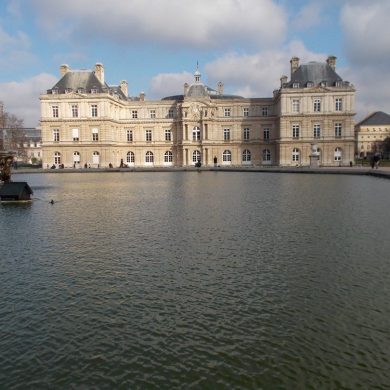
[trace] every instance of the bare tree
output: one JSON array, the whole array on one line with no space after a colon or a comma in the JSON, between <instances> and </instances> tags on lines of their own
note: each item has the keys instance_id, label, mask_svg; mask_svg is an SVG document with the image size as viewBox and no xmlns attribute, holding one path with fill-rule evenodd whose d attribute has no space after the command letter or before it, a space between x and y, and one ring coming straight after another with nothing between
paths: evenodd
<instances>
[{"instance_id":1,"label":"bare tree","mask_svg":"<svg viewBox=\"0 0 390 390\"><path fill-rule=\"evenodd\" d=\"M24 142L25 136L23 128L23 120L14 115L9 113L4 110L4 106L2 102L0 102L0 127L2 130L2 141L0 144L3 150L12 150L17 151L19 157L23 157L25 153Z\"/></svg>"}]
</instances>

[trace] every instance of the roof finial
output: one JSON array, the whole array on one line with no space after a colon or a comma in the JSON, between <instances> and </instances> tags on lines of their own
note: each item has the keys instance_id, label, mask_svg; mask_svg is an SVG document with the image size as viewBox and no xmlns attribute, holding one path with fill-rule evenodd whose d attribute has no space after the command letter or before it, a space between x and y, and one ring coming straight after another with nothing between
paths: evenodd
<instances>
[{"instance_id":1,"label":"roof finial","mask_svg":"<svg viewBox=\"0 0 390 390\"><path fill-rule=\"evenodd\" d=\"M194 74L195 79L195 83L199 83L200 81L201 74L199 70L199 64L197 60L197 66L196 70Z\"/></svg>"}]
</instances>

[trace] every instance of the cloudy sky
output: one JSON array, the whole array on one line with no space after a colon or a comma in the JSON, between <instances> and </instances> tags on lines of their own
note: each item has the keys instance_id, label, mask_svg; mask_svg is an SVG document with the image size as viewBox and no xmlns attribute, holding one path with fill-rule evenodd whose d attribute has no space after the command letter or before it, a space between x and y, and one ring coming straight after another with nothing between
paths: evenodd
<instances>
[{"instance_id":1,"label":"cloudy sky","mask_svg":"<svg viewBox=\"0 0 390 390\"><path fill-rule=\"evenodd\" d=\"M1 0L0 7L0 99L5 104L5 110L24 119L25 126L34 127L39 125L39 95L58 81L60 64L66 63L73 69L92 69L96 62L104 63L106 82L116 86L123 78L129 82L129 94L133 96L143 91L148 99L157 99L167 95L182 93L184 82L192 82L197 60L205 83L213 87L221 80L225 86L225 92L238 94L248 97L269 97L278 86L282 75L289 75L289 61L292 56L298 56L302 62L324 61L329 54L337 56L337 71L343 79L353 83L357 90L356 104L357 120L375 109L390 113L390 36L387 30L390 17L390 0L261 0L68 0L64 1L44 0Z\"/></svg>"}]
</instances>

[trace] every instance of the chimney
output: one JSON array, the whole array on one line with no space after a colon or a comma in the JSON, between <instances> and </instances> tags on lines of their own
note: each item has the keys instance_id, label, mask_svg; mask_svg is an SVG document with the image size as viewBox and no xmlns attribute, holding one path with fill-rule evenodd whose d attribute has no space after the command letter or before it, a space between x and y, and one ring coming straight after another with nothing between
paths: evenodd
<instances>
[{"instance_id":1,"label":"chimney","mask_svg":"<svg viewBox=\"0 0 390 390\"><path fill-rule=\"evenodd\" d=\"M217 91L219 95L222 95L224 92L224 84L222 82L218 82L217 87Z\"/></svg>"},{"instance_id":2,"label":"chimney","mask_svg":"<svg viewBox=\"0 0 390 390\"><path fill-rule=\"evenodd\" d=\"M103 84L105 83L104 76L104 68L103 64L99 63L96 63L95 66L95 74L99 81Z\"/></svg>"},{"instance_id":3,"label":"chimney","mask_svg":"<svg viewBox=\"0 0 390 390\"><path fill-rule=\"evenodd\" d=\"M291 61L290 59L291 69L291 77L293 73L298 69L299 65L299 58L297 57L292 57Z\"/></svg>"},{"instance_id":4,"label":"chimney","mask_svg":"<svg viewBox=\"0 0 390 390\"><path fill-rule=\"evenodd\" d=\"M288 77L285 75L283 75L280 79L281 84L281 88L283 88L283 86L287 83Z\"/></svg>"},{"instance_id":5,"label":"chimney","mask_svg":"<svg viewBox=\"0 0 390 390\"><path fill-rule=\"evenodd\" d=\"M71 70L70 69L69 65L65 64L62 64L60 67L60 76L62 77L67 73Z\"/></svg>"},{"instance_id":6,"label":"chimney","mask_svg":"<svg viewBox=\"0 0 390 390\"><path fill-rule=\"evenodd\" d=\"M120 88L123 93L127 98L128 96L128 84L126 80L122 80L120 83Z\"/></svg>"},{"instance_id":7,"label":"chimney","mask_svg":"<svg viewBox=\"0 0 390 390\"><path fill-rule=\"evenodd\" d=\"M328 57L326 61L329 66L334 70L336 69L336 61L337 57L331 55L329 56Z\"/></svg>"},{"instance_id":8,"label":"chimney","mask_svg":"<svg viewBox=\"0 0 390 390\"><path fill-rule=\"evenodd\" d=\"M141 92L139 96L140 100L140 101L144 101L145 99L145 93L143 92Z\"/></svg>"},{"instance_id":9,"label":"chimney","mask_svg":"<svg viewBox=\"0 0 390 390\"><path fill-rule=\"evenodd\" d=\"M185 83L184 86L184 96L187 96L189 88L189 84L187 83Z\"/></svg>"}]
</instances>

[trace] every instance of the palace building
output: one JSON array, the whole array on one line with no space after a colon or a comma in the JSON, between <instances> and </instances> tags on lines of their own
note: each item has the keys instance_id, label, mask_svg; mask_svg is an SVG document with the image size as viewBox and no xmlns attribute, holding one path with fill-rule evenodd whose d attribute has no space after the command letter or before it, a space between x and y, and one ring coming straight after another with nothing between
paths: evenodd
<instances>
[{"instance_id":1,"label":"palace building","mask_svg":"<svg viewBox=\"0 0 390 390\"><path fill-rule=\"evenodd\" d=\"M354 107L355 87L336 73L336 57L330 56L324 63L314 62L300 65L297 57L291 59L291 75L281 77L279 88L274 91L272 97L260 98L248 98L224 93L224 85L220 81L214 89L202 83L201 74L197 68L192 84L185 83L181 94L166 97L160 100L147 100L142 92L138 97L128 97L128 83L122 80L117 87L106 84L103 65L98 63L92 71L71 70L67 64L60 67L61 78L47 93L40 96L43 167L59 166L70 167L117 167L123 164L130 167L179 167L192 166L199 160L203 166L212 166L216 163L221 166L308 166L314 149L321 166L333 166L348 165L354 158Z\"/></svg>"},{"instance_id":2,"label":"palace building","mask_svg":"<svg viewBox=\"0 0 390 390\"><path fill-rule=\"evenodd\" d=\"M378 152L377 147L379 143L389 137L390 137L390 116L389 114L379 111L372 113L355 125L356 153L362 158L368 157L376 152Z\"/></svg>"}]
</instances>

